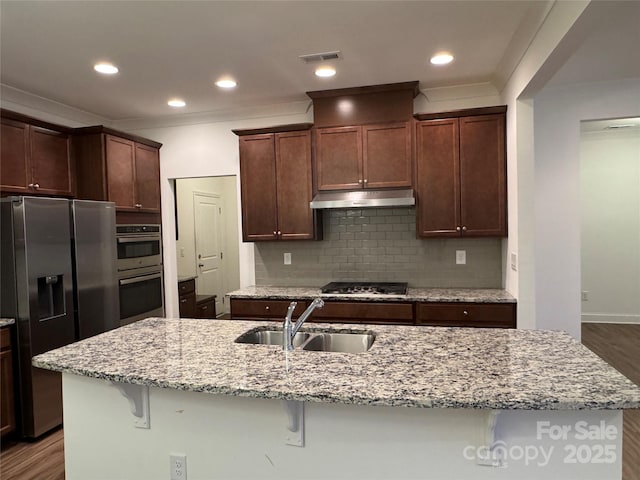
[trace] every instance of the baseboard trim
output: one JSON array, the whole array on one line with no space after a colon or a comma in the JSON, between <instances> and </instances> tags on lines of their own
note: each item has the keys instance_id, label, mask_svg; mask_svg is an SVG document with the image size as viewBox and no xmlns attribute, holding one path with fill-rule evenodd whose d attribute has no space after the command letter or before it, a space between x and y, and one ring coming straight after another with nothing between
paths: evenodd
<instances>
[{"instance_id":1,"label":"baseboard trim","mask_svg":"<svg viewBox=\"0 0 640 480\"><path fill-rule=\"evenodd\" d=\"M620 314L582 314L581 319L582 323L599 323L622 324L640 324L640 315Z\"/></svg>"}]
</instances>

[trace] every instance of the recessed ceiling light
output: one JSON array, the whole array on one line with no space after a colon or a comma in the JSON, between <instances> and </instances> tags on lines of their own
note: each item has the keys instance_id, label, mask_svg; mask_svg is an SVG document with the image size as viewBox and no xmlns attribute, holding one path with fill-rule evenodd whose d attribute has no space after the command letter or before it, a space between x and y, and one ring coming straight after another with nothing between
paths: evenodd
<instances>
[{"instance_id":1,"label":"recessed ceiling light","mask_svg":"<svg viewBox=\"0 0 640 480\"><path fill-rule=\"evenodd\" d=\"M235 80L228 78L224 78L215 82L215 83L218 87L228 89L233 88L237 86L237 82Z\"/></svg>"},{"instance_id":2,"label":"recessed ceiling light","mask_svg":"<svg viewBox=\"0 0 640 480\"><path fill-rule=\"evenodd\" d=\"M315 70L315 75L319 77L330 77L335 76L336 72L335 68L331 67L321 67Z\"/></svg>"},{"instance_id":3,"label":"recessed ceiling light","mask_svg":"<svg viewBox=\"0 0 640 480\"><path fill-rule=\"evenodd\" d=\"M447 53L440 53L435 55L430 59L430 63L436 65L444 65L449 63L453 61L454 57L451 54Z\"/></svg>"},{"instance_id":4,"label":"recessed ceiling light","mask_svg":"<svg viewBox=\"0 0 640 480\"><path fill-rule=\"evenodd\" d=\"M167 102L169 106L173 107L178 108L186 106L186 102L182 100L178 99L172 99Z\"/></svg>"},{"instance_id":5,"label":"recessed ceiling light","mask_svg":"<svg viewBox=\"0 0 640 480\"><path fill-rule=\"evenodd\" d=\"M111 63L102 62L94 65L94 70L100 73L109 75L118 73L119 69Z\"/></svg>"}]
</instances>

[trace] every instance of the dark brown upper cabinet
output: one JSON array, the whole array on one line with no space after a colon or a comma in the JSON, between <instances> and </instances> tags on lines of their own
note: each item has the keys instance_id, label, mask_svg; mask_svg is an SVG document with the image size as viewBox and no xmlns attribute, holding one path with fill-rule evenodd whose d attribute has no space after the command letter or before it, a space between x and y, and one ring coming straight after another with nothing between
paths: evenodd
<instances>
[{"instance_id":1,"label":"dark brown upper cabinet","mask_svg":"<svg viewBox=\"0 0 640 480\"><path fill-rule=\"evenodd\" d=\"M301 124L300 130L284 131L280 129L233 130L239 136L240 170L243 234L243 240L247 242L283 240L311 240L320 238L319 213L311 209L309 204L312 196L311 165L311 138L308 124ZM292 129L296 126L286 126Z\"/></svg>"},{"instance_id":2,"label":"dark brown upper cabinet","mask_svg":"<svg viewBox=\"0 0 640 480\"><path fill-rule=\"evenodd\" d=\"M74 143L77 159L78 197L84 199L114 201L118 212L141 212L155 214L160 213L160 190L159 143L108 129L104 127L88 127L79 129L74 137Z\"/></svg>"},{"instance_id":3,"label":"dark brown upper cabinet","mask_svg":"<svg viewBox=\"0 0 640 480\"><path fill-rule=\"evenodd\" d=\"M413 99L418 93L418 81L341 89L306 92L313 99L314 111L314 179L316 191L371 189L411 187L413 183L412 144L412 127Z\"/></svg>"},{"instance_id":4,"label":"dark brown upper cabinet","mask_svg":"<svg viewBox=\"0 0 640 480\"><path fill-rule=\"evenodd\" d=\"M411 187L412 183L411 122L394 122L392 123L326 128L317 128L314 132L315 145L316 191L338 190L350 190L366 188L379 188Z\"/></svg>"},{"instance_id":5,"label":"dark brown upper cabinet","mask_svg":"<svg viewBox=\"0 0 640 480\"><path fill-rule=\"evenodd\" d=\"M70 135L65 127L51 125L32 119L39 124L30 124L28 118L12 112L3 111L1 120L0 189L4 192L24 194L36 194L71 197L74 195L74 177L71 150ZM26 121L18 120L22 116Z\"/></svg>"},{"instance_id":6,"label":"dark brown upper cabinet","mask_svg":"<svg viewBox=\"0 0 640 480\"><path fill-rule=\"evenodd\" d=\"M452 118L424 119L435 115L416 116L420 121L416 125L416 181L418 237L496 236L507 236L506 174L505 117L506 107L470 110L468 116L461 114Z\"/></svg>"}]
</instances>

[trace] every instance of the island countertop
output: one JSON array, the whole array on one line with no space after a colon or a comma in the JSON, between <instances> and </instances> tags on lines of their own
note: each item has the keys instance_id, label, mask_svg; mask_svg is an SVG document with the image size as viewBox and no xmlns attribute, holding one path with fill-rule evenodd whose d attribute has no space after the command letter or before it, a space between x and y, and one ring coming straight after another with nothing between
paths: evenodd
<instances>
[{"instance_id":1,"label":"island countertop","mask_svg":"<svg viewBox=\"0 0 640 480\"><path fill-rule=\"evenodd\" d=\"M33 365L37 367L112 381L189 391L250 397L350 404L434 408L470 408L534 410L640 408L640 388L618 372L566 333L550 331L363 325L314 324L308 331L323 331L328 329L367 330L375 332L377 338L369 351L355 354L296 350L287 353L277 346L233 343L238 336L252 328L272 328L280 325L262 322L149 318L34 357Z\"/></svg>"},{"instance_id":2,"label":"island countertop","mask_svg":"<svg viewBox=\"0 0 640 480\"><path fill-rule=\"evenodd\" d=\"M329 300L369 301L390 302L399 301L412 302L416 301L433 302L458 302L481 303L515 303L516 299L503 289L457 288L419 288L409 287L405 295L384 294L384 295L367 293L357 294L323 294L319 287L251 286L227 293L229 298L243 298L247 299L256 298L268 298L274 300L297 300L312 299L318 297Z\"/></svg>"}]
</instances>

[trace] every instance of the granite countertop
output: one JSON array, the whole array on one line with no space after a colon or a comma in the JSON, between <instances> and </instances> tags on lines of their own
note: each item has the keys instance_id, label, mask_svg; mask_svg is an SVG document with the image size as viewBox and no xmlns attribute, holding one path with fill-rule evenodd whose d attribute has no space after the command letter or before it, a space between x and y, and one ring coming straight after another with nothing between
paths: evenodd
<instances>
[{"instance_id":1,"label":"granite countertop","mask_svg":"<svg viewBox=\"0 0 640 480\"><path fill-rule=\"evenodd\" d=\"M370 330L375 332L376 340L369 351L355 354L305 351L298 348L287 353L278 346L239 344L233 341L249 329L279 326L269 322L223 321L149 318L34 357L33 366L101 379L172 389L249 397L369 405L435 408L542 409L609 409L640 408L640 388L627 379L566 333L540 330L479 329L372 325L364 326L314 324L305 330L318 331L329 329Z\"/></svg>"},{"instance_id":2,"label":"granite countertop","mask_svg":"<svg viewBox=\"0 0 640 480\"><path fill-rule=\"evenodd\" d=\"M516 299L506 291L501 289L442 288L408 288L407 295L346 294L322 294L318 287L286 287L264 286L251 286L231 292L226 295L231 298L267 298L275 300L311 299L317 297L329 300L374 301L386 302L391 301L401 301L410 302L415 301L438 302L504 303L515 303Z\"/></svg>"},{"instance_id":3,"label":"granite countertop","mask_svg":"<svg viewBox=\"0 0 640 480\"><path fill-rule=\"evenodd\" d=\"M3 327L11 325L15 323L15 320L12 318L0 318L0 328Z\"/></svg>"}]
</instances>

